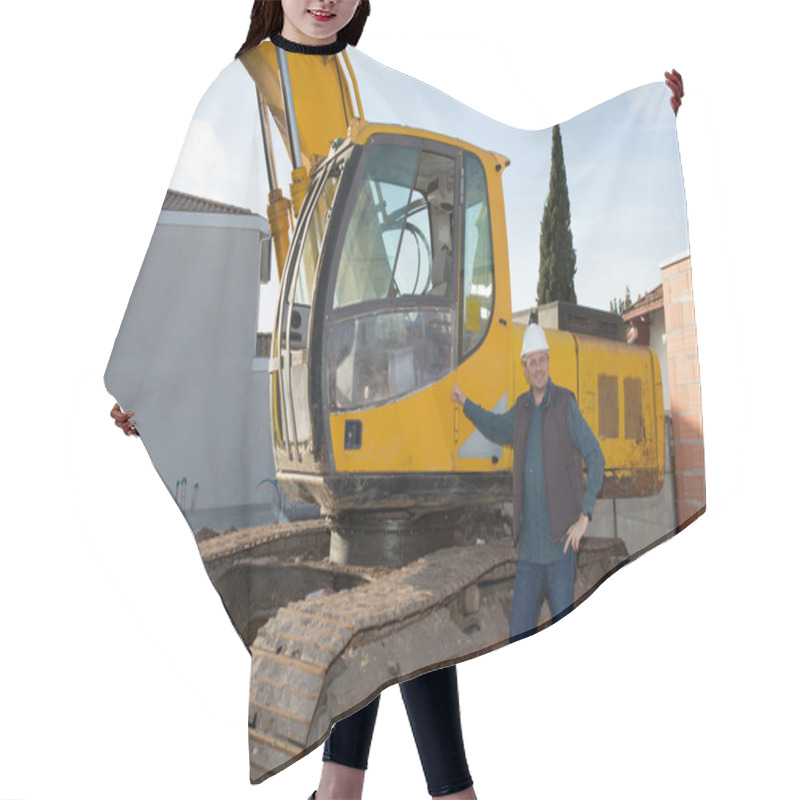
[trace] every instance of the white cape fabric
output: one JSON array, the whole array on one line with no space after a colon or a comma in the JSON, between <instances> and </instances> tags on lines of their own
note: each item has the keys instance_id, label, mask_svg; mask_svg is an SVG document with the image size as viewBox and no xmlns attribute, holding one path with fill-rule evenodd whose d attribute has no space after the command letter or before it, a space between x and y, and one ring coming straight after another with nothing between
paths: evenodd
<instances>
[{"instance_id":1,"label":"white cape fabric","mask_svg":"<svg viewBox=\"0 0 800 800\"><path fill-rule=\"evenodd\" d=\"M288 502L279 488L273 455L269 337L275 317L278 282L265 215L268 190L254 82L238 60L221 73L198 107L108 365L105 385L125 409L135 410L140 434L154 465L196 535L208 572L253 659L250 716L252 780L260 781L305 754L326 736L332 722L368 701L385 686L431 668L477 655L508 642L507 617L486 625L483 639L473 630L484 625L474 594L436 597L441 611L417 623L414 604L426 569L439 569L437 592L450 576L473 568L455 549L445 558L416 561L403 569L410 583L402 584L396 571L366 587L326 572L328 534L310 504ZM626 555L614 563L618 566L674 534L704 510L702 444L696 352L692 347L693 316L686 212L674 117L665 85L658 83L633 90L561 124L576 262L575 289L579 305L606 312L613 301L640 298L624 316L631 348L647 343L660 363L666 450L660 457L664 473L657 492L639 497L600 497L588 535L624 542ZM432 88L349 50L366 118L371 122L403 125L458 138L510 159L502 177L513 310L524 312L537 305L540 223L549 192L553 130L522 131L485 117ZM414 585L406 617L385 640L370 641L364 630L382 625L381 601L390 617L403 603L401 585ZM287 196L291 167L272 119L278 182ZM588 576L581 600L614 570ZM326 620L301 630L287 613ZM506 581L513 579L514 552L497 573ZM515 398L509 386L497 395L503 412ZM682 281L680 293L670 288L676 275ZM366 612L359 596L370 591ZM697 418L693 435L686 426Z\"/></svg>"}]
</instances>

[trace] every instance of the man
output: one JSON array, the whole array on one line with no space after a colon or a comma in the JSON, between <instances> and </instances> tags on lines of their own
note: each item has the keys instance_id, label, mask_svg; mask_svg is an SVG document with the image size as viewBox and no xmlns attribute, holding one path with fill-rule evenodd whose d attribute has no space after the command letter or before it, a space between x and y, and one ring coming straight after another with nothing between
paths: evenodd
<instances>
[{"instance_id":1,"label":"man","mask_svg":"<svg viewBox=\"0 0 800 800\"><path fill-rule=\"evenodd\" d=\"M597 440L581 414L572 391L551 383L549 372L549 348L544 329L532 323L525 331L521 355L530 390L520 395L511 409L503 414L495 414L484 410L468 399L457 384L452 393L452 399L463 406L465 414L485 436L500 444L513 445L513 534L519 551L510 625L511 642L528 635L537 627L543 596L547 594L554 622L569 613L574 601L574 581L577 552L588 526L597 496L602 485L605 460ZM583 488L581 458L586 465L587 481Z\"/></svg>"}]
</instances>

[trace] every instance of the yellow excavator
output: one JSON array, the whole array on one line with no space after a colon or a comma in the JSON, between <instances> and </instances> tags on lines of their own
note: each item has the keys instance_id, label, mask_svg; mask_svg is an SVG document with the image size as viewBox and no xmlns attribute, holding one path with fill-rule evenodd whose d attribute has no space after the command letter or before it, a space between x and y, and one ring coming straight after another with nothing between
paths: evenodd
<instances>
[{"instance_id":1,"label":"yellow excavator","mask_svg":"<svg viewBox=\"0 0 800 800\"><path fill-rule=\"evenodd\" d=\"M268 213L280 283L270 362L273 442L277 479L289 497L317 503L326 517L320 522L222 536L201 545L202 556L253 656L250 714L251 776L258 782L313 747L326 735L329 723L389 684L437 664L451 663L506 643L516 557L496 510L511 499L512 454L484 439L450 398L456 382L482 406L504 412L527 386L519 357L524 324L512 322L510 275L502 177L510 162L504 156L436 132L366 121L348 54L314 57L285 52L266 41L240 58L257 86L270 192ZM606 462L602 497L640 497L658 493L664 480L664 427L660 368L654 352L609 337L548 329L553 381L571 389L603 449ZM585 596L628 557L623 543L616 539L585 544L578 567L577 598ZM278 188L268 114L273 120L292 162L291 202Z\"/></svg>"},{"instance_id":2,"label":"yellow excavator","mask_svg":"<svg viewBox=\"0 0 800 800\"><path fill-rule=\"evenodd\" d=\"M524 324L512 325L510 275L502 181L507 157L431 131L364 122L355 76L346 56L310 58L286 53L265 43L242 57L280 131L295 165L292 203L297 221L290 249L286 221L274 228L281 292L272 345L273 435L278 478L292 496L315 502L333 516L352 509L442 509L490 499L511 469L511 454L477 441L473 426L454 407L449 395L457 380L469 395L486 407L505 410L527 386L519 357ZM606 461L603 497L653 495L663 483L664 448L661 379L657 358L649 349L630 347L618 340L549 330L554 381L571 389L603 448ZM288 215L288 205L278 194L268 213L273 220L279 207Z\"/></svg>"}]
</instances>

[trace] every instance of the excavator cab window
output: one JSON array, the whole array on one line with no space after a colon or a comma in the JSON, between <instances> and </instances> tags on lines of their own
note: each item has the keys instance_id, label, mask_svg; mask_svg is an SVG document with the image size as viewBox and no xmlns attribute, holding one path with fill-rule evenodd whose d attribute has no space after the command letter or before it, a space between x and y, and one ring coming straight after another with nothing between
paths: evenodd
<instances>
[{"instance_id":1,"label":"excavator cab window","mask_svg":"<svg viewBox=\"0 0 800 800\"><path fill-rule=\"evenodd\" d=\"M273 408L273 425L276 451L285 450L291 458L308 448L311 438L311 416L308 387L308 355L311 314L327 229L341 183L341 178L349 155L347 152L327 163L313 178L309 187L303 212L300 217L281 285L281 292L275 329L277 333L275 347L277 358L271 363Z\"/></svg>"},{"instance_id":2,"label":"excavator cab window","mask_svg":"<svg viewBox=\"0 0 800 800\"><path fill-rule=\"evenodd\" d=\"M455 156L392 144L377 144L370 149L347 226L338 266L333 301L334 310L361 303L424 296L451 298L453 262L453 215L455 204Z\"/></svg>"},{"instance_id":3,"label":"excavator cab window","mask_svg":"<svg viewBox=\"0 0 800 800\"><path fill-rule=\"evenodd\" d=\"M387 136L385 141L373 141L365 149L336 252L330 323L326 329L330 408L348 410L382 403L424 387L452 371L455 351L454 331L458 213L458 151L451 147L415 139Z\"/></svg>"},{"instance_id":4,"label":"excavator cab window","mask_svg":"<svg viewBox=\"0 0 800 800\"><path fill-rule=\"evenodd\" d=\"M478 158L468 152L463 152L464 198L462 226L462 266L461 281L462 291L460 329L460 362L476 350L486 334L491 320L494 296L493 249L492 244L489 205L485 172Z\"/></svg>"},{"instance_id":5,"label":"excavator cab window","mask_svg":"<svg viewBox=\"0 0 800 800\"><path fill-rule=\"evenodd\" d=\"M294 263L290 264L291 276L291 287L287 297L287 312L291 306L291 313L287 313L290 344L290 349L305 349L308 345L308 327L316 274L318 267L323 241L339 183L341 172L341 165L333 164L322 181L315 200L312 213L307 217L306 226L302 236L302 248Z\"/></svg>"}]
</instances>

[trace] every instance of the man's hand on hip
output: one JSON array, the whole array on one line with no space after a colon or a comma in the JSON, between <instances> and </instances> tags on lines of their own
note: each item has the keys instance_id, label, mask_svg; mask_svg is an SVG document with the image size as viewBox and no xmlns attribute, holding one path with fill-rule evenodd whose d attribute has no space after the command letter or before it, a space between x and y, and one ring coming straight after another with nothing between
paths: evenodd
<instances>
[{"instance_id":1,"label":"man's hand on hip","mask_svg":"<svg viewBox=\"0 0 800 800\"><path fill-rule=\"evenodd\" d=\"M588 527L589 519L587 515L582 512L579 516L578 520L569 527L567 531L564 551L565 555L571 545L577 554L581 541Z\"/></svg>"}]
</instances>

